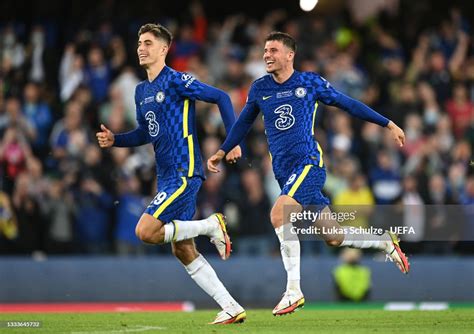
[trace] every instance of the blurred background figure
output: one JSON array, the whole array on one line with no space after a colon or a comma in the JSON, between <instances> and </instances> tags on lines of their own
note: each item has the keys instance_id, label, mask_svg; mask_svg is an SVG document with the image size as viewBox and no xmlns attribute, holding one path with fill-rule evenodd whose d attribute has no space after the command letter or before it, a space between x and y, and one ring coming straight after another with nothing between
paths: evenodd
<instances>
[{"instance_id":1,"label":"blurred background figure","mask_svg":"<svg viewBox=\"0 0 474 334\"><path fill-rule=\"evenodd\" d=\"M117 200L115 204L115 211L114 215L116 222L114 235L116 250L118 254L123 256L132 255L145 255L145 246L135 235L135 226L137 221L139 220L144 208L149 203L149 199L142 195L141 194L141 184L139 178L134 175L130 176L124 176L119 179L119 190Z\"/></svg>"},{"instance_id":2,"label":"blurred background figure","mask_svg":"<svg viewBox=\"0 0 474 334\"><path fill-rule=\"evenodd\" d=\"M334 269L332 273L336 295L339 301L345 301L358 302L366 300L369 298L370 291L372 283L371 280L371 272L369 268L360 264L362 253L359 249L346 248L341 251L340 256L341 264Z\"/></svg>"}]
</instances>

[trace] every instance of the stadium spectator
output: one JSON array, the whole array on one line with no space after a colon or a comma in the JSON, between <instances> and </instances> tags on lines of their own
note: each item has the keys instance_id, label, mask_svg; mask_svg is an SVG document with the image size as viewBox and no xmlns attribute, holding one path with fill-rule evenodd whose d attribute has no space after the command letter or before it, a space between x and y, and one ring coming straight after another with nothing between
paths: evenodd
<instances>
[{"instance_id":1,"label":"stadium spectator","mask_svg":"<svg viewBox=\"0 0 474 334\"><path fill-rule=\"evenodd\" d=\"M332 273L336 294L339 301L343 301L360 302L368 299L371 287L371 272L369 268L360 264L362 252L358 249L347 248L341 251L340 258L342 260L342 264L335 268Z\"/></svg>"},{"instance_id":2,"label":"stadium spectator","mask_svg":"<svg viewBox=\"0 0 474 334\"><path fill-rule=\"evenodd\" d=\"M52 113L49 105L41 101L40 92L40 88L37 83L29 82L24 89L23 114L31 125L33 126L35 134L35 139L32 143L32 147L34 152L39 158L44 159L47 154L49 149L48 145L49 133L53 123Z\"/></svg>"},{"instance_id":3,"label":"stadium spectator","mask_svg":"<svg viewBox=\"0 0 474 334\"><path fill-rule=\"evenodd\" d=\"M238 219L239 223L238 232L239 237L236 243L238 252L245 255L267 255L273 250L272 241L273 240L269 234L271 225L268 213L271 207L270 203L264 191L261 175L254 169L247 169L242 172L241 178L244 194L238 201L239 216Z\"/></svg>"},{"instance_id":4,"label":"stadium spectator","mask_svg":"<svg viewBox=\"0 0 474 334\"><path fill-rule=\"evenodd\" d=\"M66 182L56 178L52 178L49 182L47 194L41 199L40 204L41 212L47 223L46 242L46 252L52 254L67 254L76 251L74 241L74 216L76 208L72 195L68 190Z\"/></svg>"},{"instance_id":5,"label":"stadium spectator","mask_svg":"<svg viewBox=\"0 0 474 334\"><path fill-rule=\"evenodd\" d=\"M135 235L135 226L141 215L144 207L149 203L149 199L140 194L141 188L140 180L134 175L119 178L118 193L117 203L114 208L116 220L114 235L116 249L118 254L123 256L130 255L143 255L145 252L145 246Z\"/></svg>"}]
</instances>

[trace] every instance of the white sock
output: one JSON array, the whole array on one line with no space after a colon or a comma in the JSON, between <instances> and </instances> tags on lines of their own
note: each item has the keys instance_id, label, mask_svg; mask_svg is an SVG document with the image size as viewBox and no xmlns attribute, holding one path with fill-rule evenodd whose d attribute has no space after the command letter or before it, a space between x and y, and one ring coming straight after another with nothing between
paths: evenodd
<instances>
[{"instance_id":1,"label":"white sock","mask_svg":"<svg viewBox=\"0 0 474 334\"><path fill-rule=\"evenodd\" d=\"M292 224L288 224L275 229L275 232L280 242L280 249L285 269L287 273L287 290L301 291L300 282L300 244L299 239L295 236L285 235L284 230L290 231Z\"/></svg>"},{"instance_id":2,"label":"white sock","mask_svg":"<svg viewBox=\"0 0 474 334\"><path fill-rule=\"evenodd\" d=\"M200 254L195 260L185 267L186 270L193 280L209 295L218 303L223 310L235 312L241 312L243 309L228 292L217 276L214 270L204 257Z\"/></svg>"},{"instance_id":3,"label":"white sock","mask_svg":"<svg viewBox=\"0 0 474 334\"><path fill-rule=\"evenodd\" d=\"M164 243L174 242L179 241L190 239L196 237L200 235L208 235L212 230L214 226L212 222L207 219L197 220L186 221L174 220L170 223L164 225L165 232L164 239Z\"/></svg>"},{"instance_id":4,"label":"white sock","mask_svg":"<svg viewBox=\"0 0 474 334\"><path fill-rule=\"evenodd\" d=\"M383 250L386 250L387 246L387 238L385 235L365 234L367 235L361 234L352 234L348 232L348 229L345 229L344 239L342 243L341 243L339 247L344 247L348 246L349 247L363 249L367 248L371 248Z\"/></svg>"}]
</instances>

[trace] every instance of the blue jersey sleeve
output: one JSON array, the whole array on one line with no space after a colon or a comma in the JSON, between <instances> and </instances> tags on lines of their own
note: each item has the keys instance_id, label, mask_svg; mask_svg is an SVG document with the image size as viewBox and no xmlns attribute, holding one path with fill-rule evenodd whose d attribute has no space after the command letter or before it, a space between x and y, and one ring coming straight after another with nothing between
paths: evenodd
<instances>
[{"instance_id":1,"label":"blue jersey sleeve","mask_svg":"<svg viewBox=\"0 0 474 334\"><path fill-rule=\"evenodd\" d=\"M151 137L149 136L148 127L147 123L143 116L140 112L139 105L139 86L137 86L135 92L136 115L137 123L138 124L137 128L129 132L115 135L114 146L119 147L131 147L140 146L151 142Z\"/></svg>"},{"instance_id":2,"label":"blue jersey sleeve","mask_svg":"<svg viewBox=\"0 0 474 334\"><path fill-rule=\"evenodd\" d=\"M239 117L233 126L230 132L227 136L225 141L220 148L226 153L227 153L242 142L245 137L248 133L252 125L259 113L259 109L256 100L256 88L252 85L248 95L246 104L243 109Z\"/></svg>"},{"instance_id":3,"label":"blue jersey sleeve","mask_svg":"<svg viewBox=\"0 0 474 334\"><path fill-rule=\"evenodd\" d=\"M318 100L327 105L334 106L344 110L353 116L379 125L386 128L390 120L375 111L363 103L350 97L349 97L333 88L327 80L320 76L315 74L314 77L314 82L318 96Z\"/></svg>"},{"instance_id":4,"label":"blue jersey sleeve","mask_svg":"<svg viewBox=\"0 0 474 334\"><path fill-rule=\"evenodd\" d=\"M226 129L227 134L229 134L231 128L235 121L235 116L232 104L229 95L221 90L201 82L196 79L191 75L183 72L180 77L175 79L175 83L177 87L177 91L183 96L196 100L205 101L205 102L217 104Z\"/></svg>"}]
</instances>

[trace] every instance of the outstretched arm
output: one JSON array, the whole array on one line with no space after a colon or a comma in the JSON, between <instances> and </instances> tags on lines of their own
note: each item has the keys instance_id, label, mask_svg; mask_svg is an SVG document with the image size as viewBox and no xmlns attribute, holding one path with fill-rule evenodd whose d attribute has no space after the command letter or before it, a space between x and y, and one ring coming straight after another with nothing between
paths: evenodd
<instances>
[{"instance_id":1,"label":"outstretched arm","mask_svg":"<svg viewBox=\"0 0 474 334\"><path fill-rule=\"evenodd\" d=\"M137 96L137 88L135 92L136 115L138 126L137 128L133 130L126 133L119 134L115 134L111 131L105 127L105 125L101 124L101 131L96 133L96 136L98 140L100 147L107 148L112 146L121 147L131 147L140 146L152 142L148 132L148 128L147 123L141 114L140 115L139 102Z\"/></svg>"},{"instance_id":2,"label":"outstretched arm","mask_svg":"<svg viewBox=\"0 0 474 334\"><path fill-rule=\"evenodd\" d=\"M177 90L183 95L195 99L211 103L217 104L219 110L225 126L228 135L235 121L235 117L232 104L228 94L221 90L212 86L205 84L188 75L189 76L184 76L185 80L183 82L183 77L179 78L176 80L177 86ZM235 163L242 155L240 147L237 146L227 154L226 159L229 163Z\"/></svg>"},{"instance_id":3,"label":"outstretched arm","mask_svg":"<svg viewBox=\"0 0 474 334\"><path fill-rule=\"evenodd\" d=\"M203 83L199 83L202 85L202 89L200 93L195 97L199 100L211 103L217 104L219 110L226 129L226 132L228 135L235 121L235 117L233 107L229 95L223 91L217 88L208 85Z\"/></svg>"},{"instance_id":4,"label":"outstretched arm","mask_svg":"<svg viewBox=\"0 0 474 334\"><path fill-rule=\"evenodd\" d=\"M353 116L379 125L383 127L387 127L391 132L392 136L397 144L401 147L405 144L405 136L403 130L399 127L392 121L383 116L363 103L357 100L351 98L339 92L335 101L332 105L336 106L346 111Z\"/></svg>"},{"instance_id":5,"label":"outstretched arm","mask_svg":"<svg viewBox=\"0 0 474 334\"><path fill-rule=\"evenodd\" d=\"M254 103L250 103L248 102L242 111L242 112L218 152L209 159L207 163L208 169L212 172L216 173L220 171L217 167L220 161L224 158L225 154L231 150L241 142L245 137L248 133L255 119L259 112L258 108L256 107Z\"/></svg>"},{"instance_id":6,"label":"outstretched arm","mask_svg":"<svg viewBox=\"0 0 474 334\"><path fill-rule=\"evenodd\" d=\"M212 103L217 104L219 110L226 129L226 133L229 134L231 130L232 126L235 122L235 117L233 107L229 95L223 91L217 88L208 85L203 83L200 83L202 87L201 91L196 98L203 101ZM235 163L241 158L242 154L240 146L236 146L236 147L229 151L226 157L227 162L231 163Z\"/></svg>"},{"instance_id":7,"label":"outstretched arm","mask_svg":"<svg viewBox=\"0 0 474 334\"><path fill-rule=\"evenodd\" d=\"M396 125L396 124L363 103L348 96L334 89L326 80L321 77L316 77L316 85L318 86L319 96L319 100L328 105L335 106L346 111L353 116L379 125L383 127L387 127L391 132L393 138L400 147L404 146L405 138L403 130Z\"/></svg>"}]
</instances>

